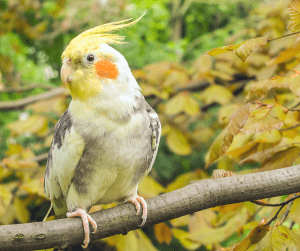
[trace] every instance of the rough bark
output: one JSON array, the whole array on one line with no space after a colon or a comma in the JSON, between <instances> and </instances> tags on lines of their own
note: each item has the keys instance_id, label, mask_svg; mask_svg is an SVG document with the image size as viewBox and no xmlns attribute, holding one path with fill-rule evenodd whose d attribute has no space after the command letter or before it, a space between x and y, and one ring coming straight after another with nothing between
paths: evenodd
<instances>
[{"instance_id":1,"label":"rough bark","mask_svg":"<svg viewBox=\"0 0 300 251\"><path fill-rule=\"evenodd\" d=\"M293 193L300 192L300 165L269 171L250 174L232 176L224 178L196 181L183 188L151 198L147 199L148 207L148 217L146 225L152 225L205 209L221 205L261 199L284 195ZM80 218L71 218L52 221L0 226L0 250L31 250L42 249L65 245L73 245L82 243L84 237L82 223ZM97 233L91 235L92 240L98 239L117 234L125 234L129 231L139 228L138 226L141 222L141 217L137 216L133 204L127 203L91 214L99 226Z\"/></svg>"}]
</instances>

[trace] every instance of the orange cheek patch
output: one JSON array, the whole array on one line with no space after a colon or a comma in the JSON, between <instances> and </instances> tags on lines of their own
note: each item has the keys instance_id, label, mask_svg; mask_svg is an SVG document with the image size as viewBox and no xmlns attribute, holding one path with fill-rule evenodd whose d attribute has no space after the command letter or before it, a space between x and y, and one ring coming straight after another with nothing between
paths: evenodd
<instances>
[{"instance_id":1,"label":"orange cheek patch","mask_svg":"<svg viewBox=\"0 0 300 251\"><path fill-rule=\"evenodd\" d=\"M117 79L119 73L117 68L115 64L107 60L100 60L95 63L95 65L96 73L102 78Z\"/></svg>"}]
</instances>

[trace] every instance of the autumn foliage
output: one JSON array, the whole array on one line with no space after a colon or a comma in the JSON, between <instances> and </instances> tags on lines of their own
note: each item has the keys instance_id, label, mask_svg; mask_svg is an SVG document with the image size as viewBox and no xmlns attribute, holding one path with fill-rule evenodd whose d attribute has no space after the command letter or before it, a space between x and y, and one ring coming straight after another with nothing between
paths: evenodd
<instances>
[{"instance_id":1,"label":"autumn foliage","mask_svg":"<svg viewBox=\"0 0 300 251\"><path fill-rule=\"evenodd\" d=\"M247 21L249 26L228 38L223 47L213 49L199 56L191 64L166 61L150 64L133 72L141 87L143 94L158 113L162 124L163 141L159 151L158 158L169 155L178 155L183 167L188 167L187 160L198 154L204 156L206 166L199 163L197 168L192 170L188 168L172 179L159 177L159 168L154 167L152 174L146 177L139 187L139 193L146 198L151 197L180 188L197 179L210 179L215 168L214 177L223 177L238 174L277 169L300 163L300 56L300 41L298 35L277 38L300 30L300 0L295 0L288 4L282 1L272 5L263 5L253 10ZM258 250L300 250L300 200L298 199L283 208L272 222L268 222L278 211L279 207L269 207L247 202L212 208L150 227L145 230L137 230L130 232L125 236L114 236L101 240L119 250L139 250L142 245L144 250L158 250L171 245L179 250L231 250L235 251ZM45 157L51 143L54 125L67 107L69 99L69 93L64 93L58 96L28 105L18 119L6 125L9 130L8 145L0 164L0 224L24 223L42 218L48 206L43 190L43 179L45 168ZM277 204L292 198L293 195L263 200L262 204ZM14 140L32 134L37 141ZM35 28L42 33L44 29L43 23ZM29 27L27 36L33 36ZM99 206L91 209L97 210L103 207Z\"/></svg>"}]
</instances>

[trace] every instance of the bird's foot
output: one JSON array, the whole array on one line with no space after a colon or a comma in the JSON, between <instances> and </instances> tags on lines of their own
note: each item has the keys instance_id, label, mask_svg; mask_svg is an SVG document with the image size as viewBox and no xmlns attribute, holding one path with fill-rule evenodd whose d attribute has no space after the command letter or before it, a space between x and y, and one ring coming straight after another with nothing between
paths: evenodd
<instances>
[{"instance_id":1,"label":"bird's foot","mask_svg":"<svg viewBox=\"0 0 300 251\"><path fill-rule=\"evenodd\" d=\"M137 215L138 215L140 211L140 204L142 207L143 212L142 215L142 223L138 226L142 227L146 222L147 218L147 204L144 198L136 195L134 196L132 196L126 199L126 201L133 203L135 205L137 212L136 216Z\"/></svg>"},{"instance_id":2,"label":"bird's foot","mask_svg":"<svg viewBox=\"0 0 300 251\"><path fill-rule=\"evenodd\" d=\"M69 213L66 214L68 218L73 217L81 217L83 224L85 237L84 240L84 245L81 246L86 249L90 241L89 230L89 222L91 223L94 229L94 232L92 233L95 233L97 229L97 224L93 219L84 209L78 208L77 210L71 213L67 212Z\"/></svg>"}]
</instances>

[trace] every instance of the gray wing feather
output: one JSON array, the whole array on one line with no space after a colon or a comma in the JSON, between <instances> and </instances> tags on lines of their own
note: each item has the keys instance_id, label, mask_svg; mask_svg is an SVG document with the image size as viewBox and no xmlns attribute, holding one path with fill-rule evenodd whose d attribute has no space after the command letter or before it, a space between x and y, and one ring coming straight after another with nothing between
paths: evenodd
<instances>
[{"instance_id":1,"label":"gray wing feather","mask_svg":"<svg viewBox=\"0 0 300 251\"><path fill-rule=\"evenodd\" d=\"M74 175L74 171L79 161L85 146L82 136L76 133L74 126L73 128L71 117L68 110L67 110L60 119L56 125L53 139L47 160L44 184L45 195L51 200L56 216L66 212L67 210L65 199L67 195L71 180Z\"/></svg>"}]
</instances>

